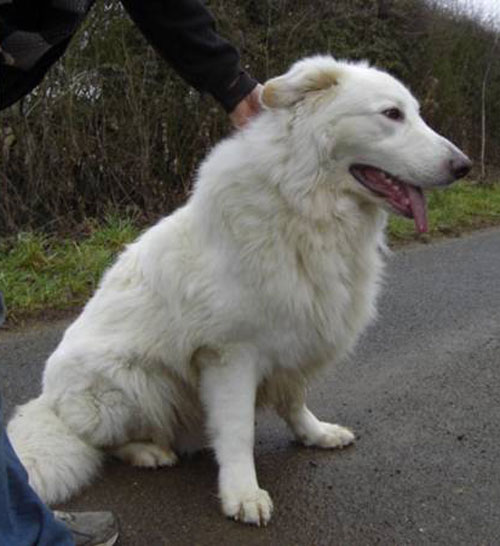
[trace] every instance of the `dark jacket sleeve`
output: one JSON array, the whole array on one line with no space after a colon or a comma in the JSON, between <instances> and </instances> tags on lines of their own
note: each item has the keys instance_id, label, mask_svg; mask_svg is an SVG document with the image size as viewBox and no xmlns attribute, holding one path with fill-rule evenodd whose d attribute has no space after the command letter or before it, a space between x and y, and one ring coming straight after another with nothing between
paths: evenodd
<instances>
[{"instance_id":1,"label":"dark jacket sleeve","mask_svg":"<svg viewBox=\"0 0 500 546\"><path fill-rule=\"evenodd\" d=\"M121 0L133 20L148 40L177 72L185 80L198 90L210 93L229 113L258 83L241 69L239 54L233 46L216 33L213 17L199 0Z\"/></svg>"}]
</instances>

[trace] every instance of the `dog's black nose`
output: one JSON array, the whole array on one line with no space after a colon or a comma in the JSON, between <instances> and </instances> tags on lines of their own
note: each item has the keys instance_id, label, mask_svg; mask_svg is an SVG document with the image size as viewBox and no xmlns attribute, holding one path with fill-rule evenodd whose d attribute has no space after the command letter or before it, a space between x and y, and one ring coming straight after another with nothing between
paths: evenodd
<instances>
[{"instance_id":1,"label":"dog's black nose","mask_svg":"<svg viewBox=\"0 0 500 546\"><path fill-rule=\"evenodd\" d=\"M459 179L464 177L470 172L472 165L472 161L467 157L465 156L458 159L454 159L450 160L450 169L455 179Z\"/></svg>"}]
</instances>

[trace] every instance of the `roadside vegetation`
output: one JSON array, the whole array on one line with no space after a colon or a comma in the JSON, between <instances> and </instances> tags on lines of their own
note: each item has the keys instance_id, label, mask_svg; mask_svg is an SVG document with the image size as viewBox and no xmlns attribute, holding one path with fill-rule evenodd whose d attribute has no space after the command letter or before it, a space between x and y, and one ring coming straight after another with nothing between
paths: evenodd
<instances>
[{"instance_id":1,"label":"roadside vegetation","mask_svg":"<svg viewBox=\"0 0 500 546\"><path fill-rule=\"evenodd\" d=\"M82 305L95 290L103 272L119 251L139 234L140 229L131 222L110 216L102 225L88 224L80 236L66 239L41 233L26 232L4 239L0 242L0 289L4 294L8 310L8 323L13 324L30 317L53 317L66 310L70 311Z\"/></svg>"},{"instance_id":2,"label":"roadside vegetation","mask_svg":"<svg viewBox=\"0 0 500 546\"><path fill-rule=\"evenodd\" d=\"M500 225L500 183L482 184L467 182L459 182L448 188L431 191L428 196L429 233L418 236L415 232L413 222L398 216L391 215L388 230L389 242L394 246L414 241L426 242L447 236L459 236L469 231L490 226Z\"/></svg>"},{"instance_id":3,"label":"roadside vegetation","mask_svg":"<svg viewBox=\"0 0 500 546\"><path fill-rule=\"evenodd\" d=\"M167 214L185 201L201 157L229 131L227 117L211 99L189 89L144 40L130 21L118 0L99 0L63 58L30 96L0 114L0 286L9 307L9 325L33 316L80 306L95 288L103 271L123 245L162 215ZM429 197L429 234L417 239L421 241L500 223L500 34L487 13L465 13L457 0L314 0L209 0L208 5L217 19L220 32L240 49L244 68L262 81L285 70L292 62L305 55L328 52L339 58L365 59L388 70L406 82L419 99L425 119L475 160L474 182L461 183ZM393 246L415 240L413 222L392 217L388 232Z\"/></svg>"},{"instance_id":4,"label":"roadside vegetation","mask_svg":"<svg viewBox=\"0 0 500 546\"><path fill-rule=\"evenodd\" d=\"M31 317L56 317L66 311L73 312L84 303L94 291L104 271L123 247L138 236L140 228L131 221L126 221L118 217L109 217L101 224L91 223L85 226L84 233L76 238L66 239L56 236L30 232L4 239L0 244L0 289L4 291L9 309L9 324L13 325ZM500 184L484 185L461 182L446 190L436 190L429 195L429 234L419 235L415 233L413 221L391 215L388 232L391 247L414 241L426 242L445 236L457 236L472 229L500 224Z\"/></svg>"},{"instance_id":5,"label":"roadside vegetation","mask_svg":"<svg viewBox=\"0 0 500 546\"><path fill-rule=\"evenodd\" d=\"M91 218L101 222L111 211L140 217L146 223L178 206L185 200L201 157L229 130L227 117L209 97L202 96L186 86L146 42L127 16L119 0L99 0L62 59L30 96L0 114L0 237L31 230L42 230L46 233L69 233ZM424 119L473 158L477 169L472 178L492 179L500 167L500 44L496 40L498 33L485 12L472 19L459 9L465 3L452 0L314 0L209 0L208 5L217 19L220 32L240 49L244 67L261 81L283 72L300 57L329 51L338 58L365 59L386 69L407 83L421 102ZM484 178L481 167L483 154L485 162Z\"/></svg>"}]
</instances>

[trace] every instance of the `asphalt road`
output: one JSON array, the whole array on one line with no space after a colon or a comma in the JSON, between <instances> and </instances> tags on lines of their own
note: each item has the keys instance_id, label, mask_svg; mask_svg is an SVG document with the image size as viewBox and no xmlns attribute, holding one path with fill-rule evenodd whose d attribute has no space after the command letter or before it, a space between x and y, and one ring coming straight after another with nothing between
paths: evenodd
<instances>
[{"instance_id":1,"label":"asphalt road","mask_svg":"<svg viewBox=\"0 0 500 546\"><path fill-rule=\"evenodd\" d=\"M320 417L352 427L359 438L354 446L345 450L328 452L295 446L287 429L273 414L258 415L256 457L260 484L270 492L275 504L275 515L266 529L249 528L222 518L216 496L216 466L208 453L181 462L177 467L156 471L137 470L120 463L109 463L100 479L63 508L72 509L112 509L119 515L122 527L121 546L206 545L312 546L417 545L450 545L491 546L500 544L500 230L496 229L434 244L397 251L390 261L378 322L366 333L354 357L329 371L310 393L310 405ZM0 334L0 381L6 410L38 393L42 363L59 339L64 323L40 325L27 331Z\"/></svg>"}]
</instances>

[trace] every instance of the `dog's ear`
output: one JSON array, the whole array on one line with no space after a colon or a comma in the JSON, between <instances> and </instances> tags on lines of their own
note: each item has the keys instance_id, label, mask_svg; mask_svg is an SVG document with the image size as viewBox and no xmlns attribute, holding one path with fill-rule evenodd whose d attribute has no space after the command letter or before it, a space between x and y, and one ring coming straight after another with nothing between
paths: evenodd
<instances>
[{"instance_id":1,"label":"dog's ear","mask_svg":"<svg viewBox=\"0 0 500 546\"><path fill-rule=\"evenodd\" d=\"M308 93L322 91L337 85L340 77L340 70L338 66L332 58L322 57L317 58L307 59L299 62L293 66L286 74L269 80L265 84L261 96L261 101L264 106L268 108L285 108L291 106L305 97Z\"/></svg>"}]
</instances>

